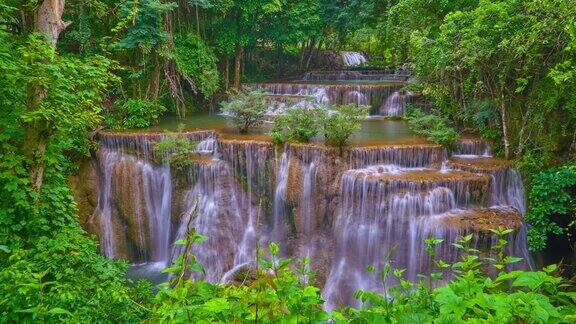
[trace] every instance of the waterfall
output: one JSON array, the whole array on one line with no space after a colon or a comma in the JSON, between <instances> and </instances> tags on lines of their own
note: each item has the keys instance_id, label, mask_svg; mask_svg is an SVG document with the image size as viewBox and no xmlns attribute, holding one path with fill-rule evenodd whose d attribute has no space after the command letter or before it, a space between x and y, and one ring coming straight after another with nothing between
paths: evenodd
<instances>
[{"instance_id":1,"label":"waterfall","mask_svg":"<svg viewBox=\"0 0 576 324\"><path fill-rule=\"evenodd\" d=\"M492 175L492 184L490 202L491 206L511 206L517 209L522 214L526 214L526 205L523 184L520 173L516 169L509 167L497 170Z\"/></svg>"},{"instance_id":2,"label":"waterfall","mask_svg":"<svg viewBox=\"0 0 576 324\"><path fill-rule=\"evenodd\" d=\"M479 138L471 138L467 139L460 139L457 144L457 146L453 154L458 157L465 158L488 157L492 157L492 148L490 142Z\"/></svg>"},{"instance_id":3,"label":"waterfall","mask_svg":"<svg viewBox=\"0 0 576 324\"><path fill-rule=\"evenodd\" d=\"M149 278L158 273L183 252L183 246L173 243L185 237L191 227L207 238L191 250L206 270L205 274L193 273L194 278L223 283L239 282L240 276L254 267L256 246L264 247L270 242L280 242L282 257L302 258L309 257L328 309L346 305L360 305L352 296L357 289L371 289L382 293L384 288L376 275L364 271L368 264L382 270L382 260L388 259L396 269L406 268L405 277L415 282L420 274L428 274L431 259L426 253L424 240L432 236L445 240L435 248L437 257L447 262L455 262L460 254L452 244L459 236L476 233L474 244L484 254L496 241L489 229L503 226L514 230L508 237L507 253L526 259L512 268L530 268L531 262L526 243L526 228L522 223L522 215L526 210L521 176L510 162L491 157L492 149L489 142L470 137L462 138L452 153L438 144L414 144L412 140L397 144L347 148L341 151L318 144L286 144L282 153L269 141L246 140L242 137L222 139L214 130L173 134L187 139L197 146L185 168L170 168L154 150L154 145L166 137L165 133L98 133L100 147L93 165L99 169L96 207L86 225L88 232L98 235L105 257L130 260L133 271ZM304 109L324 103L370 105L374 114L401 115L412 94L402 90L402 83L359 82L348 84L326 82L310 83L252 83L249 88L265 90L273 106L269 114L281 113L286 106L297 104ZM331 80L353 78L357 80L381 80L383 71L319 71L306 77L312 80ZM389 279L385 284L393 284L395 279Z\"/></svg>"},{"instance_id":4,"label":"waterfall","mask_svg":"<svg viewBox=\"0 0 576 324\"><path fill-rule=\"evenodd\" d=\"M366 58L363 54L356 52L348 52L346 51L341 53L341 56L345 66L351 67L352 66L358 66L367 63L367 59Z\"/></svg>"},{"instance_id":5,"label":"waterfall","mask_svg":"<svg viewBox=\"0 0 576 324\"><path fill-rule=\"evenodd\" d=\"M111 193L112 189L112 170L114 163L118 158L115 152L104 151L102 155L104 157L101 159L103 174L102 184L101 187L102 189L98 198L98 203L92 218L99 218L100 222L100 237L102 253L109 258L114 258L116 249L115 244L113 227L112 222L111 201L112 197Z\"/></svg>"},{"instance_id":6,"label":"waterfall","mask_svg":"<svg viewBox=\"0 0 576 324\"><path fill-rule=\"evenodd\" d=\"M270 172L269 165L269 161L273 159L274 153L273 144L265 142L219 141L219 150L222 159L230 164L233 171L235 179L242 179L242 186L246 193L241 201L242 208L245 212L246 225L242 234L242 239L239 243L233 264L237 266L244 264L253 262L255 260L256 244L260 237L256 234L259 229L259 224L264 220L265 216L262 210L262 201L257 198L266 195L270 195L271 189L267 180L267 171Z\"/></svg>"},{"instance_id":7,"label":"waterfall","mask_svg":"<svg viewBox=\"0 0 576 324\"><path fill-rule=\"evenodd\" d=\"M270 241L275 242L280 242L284 237L286 229L284 217L286 210L286 202L285 204L289 169L289 161L288 152L284 152L281 156L277 177L277 183L274 195L274 210ZM280 247L284 250L285 246Z\"/></svg>"},{"instance_id":8,"label":"waterfall","mask_svg":"<svg viewBox=\"0 0 576 324\"><path fill-rule=\"evenodd\" d=\"M150 241L152 245L152 261L167 263L169 256L169 245L171 196L171 184L170 167L164 166L153 168L150 164L142 163L143 190L145 195L144 200L148 218Z\"/></svg>"},{"instance_id":9,"label":"waterfall","mask_svg":"<svg viewBox=\"0 0 576 324\"><path fill-rule=\"evenodd\" d=\"M412 93L407 91L396 91L390 95L382 106L380 110L380 114L384 116L401 116L405 114L406 104L410 101L408 100L412 97Z\"/></svg>"},{"instance_id":10,"label":"waterfall","mask_svg":"<svg viewBox=\"0 0 576 324\"><path fill-rule=\"evenodd\" d=\"M268 94L270 100L283 102L289 99L292 103L299 98L300 102L295 103L306 107L310 105L310 98L313 98L312 103L317 105L328 104L347 104L366 105L371 107L372 113L379 114L383 105L390 96L401 89L402 83L366 84L355 84L351 85L339 84L285 83L253 83L246 85L246 88L263 91Z\"/></svg>"},{"instance_id":11,"label":"waterfall","mask_svg":"<svg viewBox=\"0 0 576 324\"><path fill-rule=\"evenodd\" d=\"M312 71L305 74L302 79L304 81L378 81L401 82L406 82L410 75L403 71L383 69L384 70L371 70L351 71L347 70L341 71Z\"/></svg>"},{"instance_id":12,"label":"waterfall","mask_svg":"<svg viewBox=\"0 0 576 324\"><path fill-rule=\"evenodd\" d=\"M314 217L314 200L315 194L314 187L316 179L316 167L314 162L311 162L305 167L304 172L301 196L301 212L302 234L302 239L306 242L311 241L313 231L315 226ZM305 244L303 253L301 254L305 257L309 257L311 247L309 244Z\"/></svg>"},{"instance_id":13,"label":"waterfall","mask_svg":"<svg viewBox=\"0 0 576 324\"><path fill-rule=\"evenodd\" d=\"M201 164L189 169L188 176L193 184L185 193L183 202L185 207L175 239L183 238L189 230L188 226L195 228L198 233L205 236L206 240L200 244L192 247L198 262L204 266L206 273L204 279L210 282L218 282L227 271L233 267L233 260L237 252L236 250L242 239L242 231L247 225L243 219L239 202L239 194L233 184L232 176L227 165L219 160L206 164ZM175 245L172 252L173 260L183 252L183 246ZM193 274L197 279L202 274Z\"/></svg>"},{"instance_id":14,"label":"waterfall","mask_svg":"<svg viewBox=\"0 0 576 324\"><path fill-rule=\"evenodd\" d=\"M118 239L122 240L121 233L116 232L125 224L130 225L132 243L134 247L131 252L137 260L167 263L169 254L170 211L171 205L171 175L169 166L154 166L145 160L139 159L135 156L107 149L103 149L100 153L103 179L102 191L99 198L95 215L100 215L100 226L103 252L108 257L116 257ZM119 199L118 203L112 202Z\"/></svg>"},{"instance_id":15,"label":"waterfall","mask_svg":"<svg viewBox=\"0 0 576 324\"><path fill-rule=\"evenodd\" d=\"M391 180L382 182L373 174L372 170L352 170L346 172L342 178L341 206L334 229L336 244L336 255L323 292L329 309L342 305L359 305L352 297L356 289L370 289L382 292L381 284L376 277L366 273L365 268L369 265L380 265L384 256L390 254L394 267L407 269L406 277L411 280L416 280L419 273L426 273L428 258L425 253L424 240L433 234L445 236L435 224L434 216L460 208L466 208L473 205L470 192L474 184L456 177L451 177L443 181L420 184L416 182ZM387 168L390 172L378 172L388 177L400 173L407 174L425 172L421 170ZM453 251L449 246L441 246L447 253Z\"/></svg>"},{"instance_id":16,"label":"waterfall","mask_svg":"<svg viewBox=\"0 0 576 324\"><path fill-rule=\"evenodd\" d=\"M388 164L396 165L402 167L429 167L439 165L446 159L446 153L443 147L439 145L400 145L396 146L382 146L376 147L354 148L350 151L349 163L352 169L356 169L369 166Z\"/></svg>"}]
</instances>

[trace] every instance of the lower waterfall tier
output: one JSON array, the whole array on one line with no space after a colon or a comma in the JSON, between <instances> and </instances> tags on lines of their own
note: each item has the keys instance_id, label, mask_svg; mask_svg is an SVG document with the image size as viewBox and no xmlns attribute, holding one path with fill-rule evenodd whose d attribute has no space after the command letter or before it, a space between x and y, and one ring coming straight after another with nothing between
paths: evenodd
<instances>
[{"instance_id":1,"label":"lower waterfall tier","mask_svg":"<svg viewBox=\"0 0 576 324\"><path fill-rule=\"evenodd\" d=\"M427 272L428 257L423 241L432 235L445 241L437 248L439 257L446 261L456 260L458 253L451 245L461 235L477 233L477 247L489 247L493 239L489 229L502 227L511 228L509 252L526 260L520 265L526 267L530 264L522 218L525 206L521 180L517 172L507 163L488 158L449 158L446 150L439 145L421 144L386 145L350 148L342 152L319 145L288 144L281 150L270 142L236 139L220 139L217 132L186 132L183 137L198 144L188 163L177 168L163 163L154 153L154 146L164 135L158 134L123 135L100 133L101 148L92 161L82 168L78 178L74 179L75 193L86 230L100 239L102 253L110 258L127 259L133 263L135 276L159 277L159 271L170 264L183 251L174 242L184 236L191 226L208 239L193 249L198 261L207 269L203 279L213 282L233 281L237 273L253 267L257 245L265 246L270 242L280 242L282 256L299 258L310 257L328 307L357 304L352 295L355 290L369 288L379 290L377 280L364 271L367 265L380 267L383 258L393 253L394 266L406 269L407 279L416 280L418 274Z\"/></svg>"}]
</instances>

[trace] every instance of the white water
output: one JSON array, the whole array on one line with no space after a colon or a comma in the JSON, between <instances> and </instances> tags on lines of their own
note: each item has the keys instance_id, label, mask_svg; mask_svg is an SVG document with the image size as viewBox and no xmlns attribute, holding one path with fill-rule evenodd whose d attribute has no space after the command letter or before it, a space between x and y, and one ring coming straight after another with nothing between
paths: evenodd
<instances>
[{"instance_id":1,"label":"white water","mask_svg":"<svg viewBox=\"0 0 576 324\"><path fill-rule=\"evenodd\" d=\"M357 52L353 52L343 51L345 52L341 52L341 56L344 63L344 65L349 67L362 65L368 62L367 61L366 57L362 54Z\"/></svg>"},{"instance_id":2,"label":"white water","mask_svg":"<svg viewBox=\"0 0 576 324\"><path fill-rule=\"evenodd\" d=\"M380 110L380 114L384 116L402 116L405 114L406 106L413 94L407 91L396 91L390 95L382 106Z\"/></svg>"},{"instance_id":3,"label":"white water","mask_svg":"<svg viewBox=\"0 0 576 324\"><path fill-rule=\"evenodd\" d=\"M95 218L99 217L100 225L100 239L102 252L107 258L115 258L115 249L114 234L111 217L111 207L112 175L112 169L117 158L118 153L104 150L101 161L102 165L101 168L104 172L103 173L102 189L98 198L98 204L92 217Z\"/></svg>"},{"instance_id":4,"label":"white water","mask_svg":"<svg viewBox=\"0 0 576 324\"><path fill-rule=\"evenodd\" d=\"M274 242L280 242L285 236L286 227L284 218L286 210L285 202L289 169L289 160L288 153L284 152L281 156L277 176L277 183L274 195L274 206L273 221L270 240Z\"/></svg>"}]
</instances>

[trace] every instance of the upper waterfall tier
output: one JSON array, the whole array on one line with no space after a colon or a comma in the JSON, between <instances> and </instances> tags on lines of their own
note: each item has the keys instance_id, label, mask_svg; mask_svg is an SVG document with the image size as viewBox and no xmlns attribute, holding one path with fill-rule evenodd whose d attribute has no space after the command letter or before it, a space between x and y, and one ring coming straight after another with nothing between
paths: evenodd
<instances>
[{"instance_id":1,"label":"upper waterfall tier","mask_svg":"<svg viewBox=\"0 0 576 324\"><path fill-rule=\"evenodd\" d=\"M154 144L166 138L169 134L162 132L152 132L146 133L142 132L132 133L100 132L98 135L98 139L101 147L116 151L142 156L147 159L151 159L155 156L153 148ZM200 142L207 139L214 138L217 136L216 132L211 130L206 131L201 131L179 132L177 136L185 138L192 142Z\"/></svg>"},{"instance_id":2,"label":"upper waterfall tier","mask_svg":"<svg viewBox=\"0 0 576 324\"><path fill-rule=\"evenodd\" d=\"M406 71L388 70L342 70L340 71L312 71L305 74L303 78L304 81L380 81L403 82L407 81L410 76Z\"/></svg>"},{"instance_id":3,"label":"upper waterfall tier","mask_svg":"<svg viewBox=\"0 0 576 324\"><path fill-rule=\"evenodd\" d=\"M488 175L457 171L444 172L431 169L406 169L393 166L372 166L365 169L349 170L344 174L343 181L357 187L357 194L364 195L369 192L373 199L380 199L382 206L394 204L403 199L407 199L413 203L412 208L431 208L428 212L418 212L419 215L443 213L457 208L464 209L472 206L483 207L488 200L490 178ZM398 216L396 211L391 217Z\"/></svg>"},{"instance_id":4,"label":"upper waterfall tier","mask_svg":"<svg viewBox=\"0 0 576 324\"><path fill-rule=\"evenodd\" d=\"M248 89L261 90L269 94L277 96L285 95L292 96L303 96L313 98L315 104L352 104L370 106L372 115L378 115L386 104L389 97L395 93L399 92L404 84L401 83L364 83L350 84L328 83L259 83L245 84Z\"/></svg>"},{"instance_id":5,"label":"upper waterfall tier","mask_svg":"<svg viewBox=\"0 0 576 324\"><path fill-rule=\"evenodd\" d=\"M427 144L418 144L414 145L381 145L366 147L361 147L353 148L349 153L349 161L351 168L355 169L373 165L391 164L403 167L440 167L441 163L446 159L446 151L441 145Z\"/></svg>"},{"instance_id":6,"label":"upper waterfall tier","mask_svg":"<svg viewBox=\"0 0 576 324\"><path fill-rule=\"evenodd\" d=\"M464 158L468 158L481 157L492 157L492 147L491 143L483 139L474 137L470 137L468 138L462 138L458 140L457 146L453 153L453 154Z\"/></svg>"},{"instance_id":7,"label":"upper waterfall tier","mask_svg":"<svg viewBox=\"0 0 576 324\"><path fill-rule=\"evenodd\" d=\"M367 63L368 61L364 54L356 52L346 51L340 53L344 66L346 66L350 67L363 65Z\"/></svg>"}]
</instances>

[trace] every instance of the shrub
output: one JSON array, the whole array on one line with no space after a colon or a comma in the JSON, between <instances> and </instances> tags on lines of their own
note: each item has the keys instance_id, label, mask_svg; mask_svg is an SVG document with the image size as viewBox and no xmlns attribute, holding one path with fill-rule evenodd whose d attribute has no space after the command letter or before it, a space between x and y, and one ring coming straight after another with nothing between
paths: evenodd
<instances>
[{"instance_id":1,"label":"shrub","mask_svg":"<svg viewBox=\"0 0 576 324\"><path fill-rule=\"evenodd\" d=\"M533 177L533 182L529 195L530 207L525 219L531 226L529 233L529 245L531 250L536 251L543 250L546 246L549 234L565 234L569 227L576 227L576 206L575 202L576 178L576 163L540 172ZM554 219L557 215L564 219L563 224L558 223Z\"/></svg>"},{"instance_id":2,"label":"shrub","mask_svg":"<svg viewBox=\"0 0 576 324\"><path fill-rule=\"evenodd\" d=\"M82 231L77 229L67 229L53 233L50 237L41 237L35 240L30 249L16 248L6 257L0 251L0 257L5 258L4 267L0 272L0 317L2 322L136 322L145 317L147 310L137 302L145 303L152 298L151 287L140 284L134 289L127 287L128 281L125 277L126 262L110 261L98 253L97 244Z\"/></svg>"},{"instance_id":3,"label":"shrub","mask_svg":"<svg viewBox=\"0 0 576 324\"><path fill-rule=\"evenodd\" d=\"M416 133L424 136L429 140L435 143L443 145L449 148L454 148L458 137L458 134L454 128L450 126L447 120L437 115L425 113L417 107L410 105L408 107L408 112L406 116L410 129Z\"/></svg>"},{"instance_id":4,"label":"shrub","mask_svg":"<svg viewBox=\"0 0 576 324\"><path fill-rule=\"evenodd\" d=\"M195 153L197 143L191 141L186 137L178 135L178 133L168 133L165 137L154 145L154 154L158 157L159 161L158 162L169 164L177 169L182 169L193 162L191 155Z\"/></svg>"},{"instance_id":5,"label":"shrub","mask_svg":"<svg viewBox=\"0 0 576 324\"><path fill-rule=\"evenodd\" d=\"M367 116L368 112L368 107L362 106L357 106L353 104L346 104L348 105L330 106L330 112L323 117L322 124L325 138L327 144L341 148L345 146L349 138L354 132L359 130L361 126L361 120Z\"/></svg>"},{"instance_id":6,"label":"shrub","mask_svg":"<svg viewBox=\"0 0 576 324\"><path fill-rule=\"evenodd\" d=\"M292 260L279 259L279 245L271 243L267 253L259 249L255 261L259 265L239 275L243 285L224 285L191 280L189 272L204 272L202 265L198 264L192 252L192 246L205 240L191 228L188 235L175 243L184 245L184 253L178 257L174 265L164 271L173 274L171 281L163 285L154 299L150 320L156 322L239 322L258 321L264 323L279 322L394 323L523 323L572 322L575 318L574 293L564 290L569 286L565 280L555 275L557 268L553 265L538 271L509 270L519 259L505 254L506 238L513 230L492 230L496 239L490 250L481 252L475 249L474 238L471 234L459 238L454 245L461 252L458 260L451 264L437 259L435 251L442 240L432 237L424 240L429 258L430 275L421 275L419 282L414 283L404 278L405 269L396 269L390 261L385 259L382 265L368 265L366 276L379 276L385 294L367 290L359 290L354 295L363 303L360 309L345 307L328 314L322 310L323 302L318 288L313 286L314 273L309 269L309 260L305 259L297 266L293 266ZM444 285L439 285L450 272L453 277ZM387 285L392 276L397 285Z\"/></svg>"},{"instance_id":7,"label":"shrub","mask_svg":"<svg viewBox=\"0 0 576 324\"><path fill-rule=\"evenodd\" d=\"M243 285L222 285L188 279L190 272L203 272L203 266L198 264L190 249L192 245L202 242L204 238L191 229L186 237L175 243L184 245L184 253L180 255L174 265L164 271L175 275L170 283L164 284L154 299L151 317L151 322L204 323L239 323L250 322L273 323L278 322L293 323L300 322L305 323L322 322L329 319L328 314L322 310L322 301L319 288L310 285L315 274L310 271L307 258L297 267L293 267L292 260L279 259L279 246L273 242L269 246L269 259L264 257L264 251L259 250L256 260L258 267L245 275Z\"/></svg>"},{"instance_id":8,"label":"shrub","mask_svg":"<svg viewBox=\"0 0 576 324\"><path fill-rule=\"evenodd\" d=\"M491 258L482 257L482 253L474 248L472 234L460 238L454 245L462 252L460 259L452 265L434 258L435 247L443 241L432 237L426 240L426 250L431 257L429 269L436 271L427 276L421 276L422 280L416 284L408 281L403 277L404 269L394 269L391 263L386 261L377 274L384 286L388 278L393 277L399 284L395 286L389 286L383 295L373 291L357 291L355 295L363 304L360 309L344 309L331 315L339 322L350 321L355 323L376 322L407 323L544 323L571 322L575 320L576 305L573 292L565 291L566 283L564 279L555 275L557 268L554 264L539 271L506 270L521 259L504 254L507 241L503 238L513 230L493 230L492 232L498 239L489 254ZM447 284L432 288L444 279L445 272L450 272L455 276ZM375 272L375 267L371 266L368 272Z\"/></svg>"},{"instance_id":9,"label":"shrub","mask_svg":"<svg viewBox=\"0 0 576 324\"><path fill-rule=\"evenodd\" d=\"M141 99L128 99L117 106L116 115L117 115L115 128L145 128L154 124L160 116L166 109L165 107L157 102L154 102Z\"/></svg>"},{"instance_id":10,"label":"shrub","mask_svg":"<svg viewBox=\"0 0 576 324\"><path fill-rule=\"evenodd\" d=\"M249 129L260 126L263 122L265 118L265 115L269 105L265 93L258 91L241 91L231 96L230 100L226 102L222 102L221 105L223 112L229 114L233 119L234 123L241 133L247 133Z\"/></svg>"},{"instance_id":11,"label":"shrub","mask_svg":"<svg viewBox=\"0 0 576 324\"><path fill-rule=\"evenodd\" d=\"M321 117L324 113L319 109L303 109L294 105L286 110L285 114L277 116L274 121L274 125L270 133L272 140L277 143L292 142L303 143L307 143L318 134Z\"/></svg>"}]
</instances>

